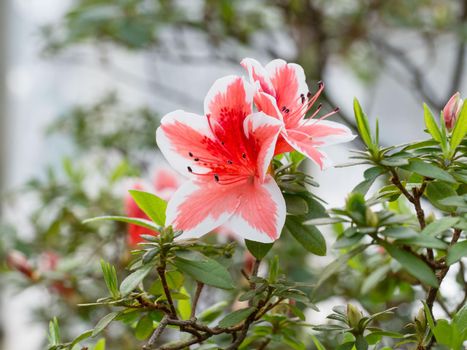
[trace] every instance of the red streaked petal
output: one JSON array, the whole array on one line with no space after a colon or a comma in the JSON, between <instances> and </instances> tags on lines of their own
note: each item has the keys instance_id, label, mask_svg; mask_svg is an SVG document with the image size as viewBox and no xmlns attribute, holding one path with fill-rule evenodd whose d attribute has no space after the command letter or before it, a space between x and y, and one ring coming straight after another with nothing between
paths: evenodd
<instances>
[{"instance_id":1,"label":"red streaked petal","mask_svg":"<svg viewBox=\"0 0 467 350\"><path fill-rule=\"evenodd\" d=\"M226 143L237 140L240 134L244 119L252 112L252 105L253 99L256 89L241 77L232 75L217 80L210 89L205 99L204 104L205 113L208 117L210 122L211 128L216 137Z\"/></svg>"},{"instance_id":2,"label":"red streaked petal","mask_svg":"<svg viewBox=\"0 0 467 350\"><path fill-rule=\"evenodd\" d=\"M181 110L177 110L166 115L162 118L160 127L156 130L156 140L160 150L171 166L185 176L190 176L189 167L195 172L200 173L204 173L209 170L193 160L197 157L212 158L208 148L214 143L214 137L210 129L208 121L206 117L186 112Z\"/></svg>"},{"instance_id":3,"label":"red streaked petal","mask_svg":"<svg viewBox=\"0 0 467 350\"><path fill-rule=\"evenodd\" d=\"M251 82L258 82L262 91L270 95L275 96L275 91L271 81L268 75L269 75L265 68L256 60L251 58L244 58L240 63L248 72Z\"/></svg>"},{"instance_id":4,"label":"red streaked petal","mask_svg":"<svg viewBox=\"0 0 467 350\"><path fill-rule=\"evenodd\" d=\"M308 139L304 139L301 135L295 135L291 132L287 134L283 133L282 135L284 138L294 149L303 154L313 161L319 166L321 170L331 167L332 163L326 154L316 148L312 141Z\"/></svg>"},{"instance_id":5,"label":"red streaked petal","mask_svg":"<svg viewBox=\"0 0 467 350\"><path fill-rule=\"evenodd\" d=\"M174 229L184 231L180 238L182 239L195 238L200 237L225 223L232 215L238 207L241 192L237 189L240 185L221 185L213 181L201 182L197 182L189 181L181 186L174 194L168 204L166 215L168 225L173 225Z\"/></svg>"},{"instance_id":6,"label":"red streaked petal","mask_svg":"<svg viewBox=\"0 0 467 350\"><path fill-rule=\"evenodd\" d=\"M285 222L286 210L285 201L279 188L272 176L267 175L265 182L253 181L244 186L240 203L237 210L226 223L225 226L243 238L260 242L269 243L274 241L279 238L282 229Z\"/></svg>"},{"instance_id":7,"label":"red streaked petal","mask_svg":"<svg viewBox=\"0 0 467 350\"><path fill-rule=\"evenodd\" d=\"M258 112L250 115L244 120L244 131L247 136L249 141L255 149L257 157L257 161L256 165L260 173L260 179L263 180L266 174L274 153L276 142L283 125L281 121L267 115L262 112Z\"/></svg>"},{"instance_id":8,"label":"red streaked petal","mask_svg":"<svg viewBox=\"0 0 467 350\"><path fill-rule=\"evenodd\" d=\"M268 73L275 91L275 97L277 101L277 105L279 109L285 107L293 111L302 106L300 95L302 94L306 96L308 92L308 88L303 68L295 63L288 63L280 59L276 59L267 64L265 67Z\"/></svg>"},{"instance_id":9,"label":"red streaked petal","mask_svg":"<svg viewBox=\"0 0 467 350\"><path fill-rule=\"evenodd\" d=\"M281 113L277 106L277 103L274 97L266 93L260 92L259 92L255 94L254 98L254 102L258 110L258 111L263 112L268 115L276 118L280 120L284 120Z\"/></svg>"}]
</instances>

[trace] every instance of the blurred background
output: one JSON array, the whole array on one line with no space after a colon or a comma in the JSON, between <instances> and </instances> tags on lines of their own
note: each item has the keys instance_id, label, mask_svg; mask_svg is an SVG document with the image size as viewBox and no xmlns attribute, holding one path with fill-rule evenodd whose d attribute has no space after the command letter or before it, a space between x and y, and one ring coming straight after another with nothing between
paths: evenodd
<instances>
[{"instance_id":1,"label":"blurred background","mask_svg":"<svg viewBox=\"0 0 467 350\"><path fill-rule=\"evenodd\" d=\"M81 223L83 219L104 214L122 214L125 210L125 190L135 185L135 179L157 190L157 171L166 166L157 152L154 135L160 116L177 108L201 114L204 95L215 79L227 74L244 74L239 64L243 57L254 57L264 64L277 57L304 66L311 91L315 90L317 81L323 80L326 86L322 102L327 112L337 105L342 110L334 119L353 127L352 98L357 96L372 121L379 117L382 143L388 145L423 138L422 100L437 114L453 92L466 92L467 0L363 0L39 0L1 0L0 5L0 190L2 203L0 225L0 350L32 350L44 348L47 323L55 314L70 326L64 331L76 334L98 319L99 311L75 308L77 303L93 301L100 296L102 282L96 264L102 256L122 266L129 260L125 226L84 227ZM310 165L310 171L320 184L316 192L332 206L342 205L346 195L362 179L361 168L330 169L323 172ZM355 286L370 273L360 271L352 282L341 279L327 290L330 294L363 300L367 309L387 301L379 294L397 292L410 302L418 291L405 292L402 285L382 285L376 296L365 290L365 300ZM12 274L6 259L13 250L21 252L26 272ZM328 150L336 163L346 163L349 145ZM312 280L314 271L301 271L291 263L290 271ZM110 349L131 349L134 344L124 339ZM312 258L318 268L333 259L331 255L323 258ZM448 283L445 296L455 298L457 289ZM333 304L323 293L318 302ZM315 322L321 316L314 314L309 321ZM297 257L297 265L307 257ZM452 270L452 279L460 272ZM360 147L357 140L351 147Z\"/></svg>"}]
</instances>

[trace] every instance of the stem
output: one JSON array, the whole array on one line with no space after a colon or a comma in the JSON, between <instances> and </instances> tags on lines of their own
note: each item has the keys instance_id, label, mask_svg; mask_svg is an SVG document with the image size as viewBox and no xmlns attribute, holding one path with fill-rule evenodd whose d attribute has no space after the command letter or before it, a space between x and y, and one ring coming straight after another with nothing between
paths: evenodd
<instances>
[{"instance_id":1,"label":"stem","mask_svg":"<svg viewBox=\"0 0 467 350\"><path fill-rule=\"evenodd\" d=\"M197 286L193 301L192 306L191 312L190 319L194 319L196 314L196 310L197 306L204 284L200 282L197 282Z\"/></svg>"},{"instance_id":2,"label":"stem","mask_svg":"<svg viewBox=\"0 0 467 350\"><path fill-rule=\"evenodd\" d=\"M439 287L430 287L426 300L426 303L434 320L432 309L442 282L449 270L450 266L446 266L446 267L440 270L437 275ZM461 229L455 229L450 243L450 246L454 245L459 239L462 231ZM435 342L433 337L432 340L427 346L425 350L430 350Z\"/></svg>"},{"instance_id":3,"label":"stem","mask_svg":"<svg viewBox=\"0 0 467 350\"><path fill-rule=\"evenodd\" d=\"M158 326L154 331L149 340L147 344L143 346L143 350L147 350L152 349L152 347L156 342L158 339L162 334L168 323L168 317L166 314L161 321Z\"/></svg>"},{"instance_id":4,"label":"stem","mask_svg":"<svg viewBox=\"0 0 467 350\"><path fill-rule=\"evenodd\" d=\"M165 274L166 266L165 254L161 254L160 258L161 260L161 264L157 269L159 275L161 279L162 286L168 303L170 308L172 318L173 317L178 319L177 315L173 300L171 296L170 289L169 289Z\"/></svg>"}]
</instances>

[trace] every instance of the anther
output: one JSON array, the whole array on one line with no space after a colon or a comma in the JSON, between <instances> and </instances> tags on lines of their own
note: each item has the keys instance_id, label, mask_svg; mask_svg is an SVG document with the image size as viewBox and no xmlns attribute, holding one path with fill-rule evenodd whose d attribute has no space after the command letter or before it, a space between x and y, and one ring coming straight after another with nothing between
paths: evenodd
<instances>
[{"instance_id":1,"label":"anther","mask_svg":"<svg viewBox=\"0 0 467 350\"><path fill-rule=\"evenodd\" d=\"M307 94L307 98L310 98L312 96L311 92L308 92Z\"/></svg>"},{"instance_id":2,"label":"anther","mask_svg":"<svg viewBox=\"0 0 467 350\"><path fill-rule=\"evenodd\" d=\"M230 160L228 160L227 163L231 165L232 164L234 163Z\"/></svg>"},{"instance_id":3,"label":"anther","mask_svg":"<svg viewBox=\"0 0 467 350\"><path fill-rule=\"evenodd\" d=\"M191 152L188 153L190 157L193 157L193 153Z\"/></svg>"},{"instance_id":4,"label":"anther","mask_svg":"<svg viewBox=\"0 0 467 350\"><path fill-rule=\"evenodd\" d=\"M286 111L287 108L285 107L287 106L283 106L281 110L282 112Z\"/></svg>"},{"instance_id":5,"label":"anther","mask_svg":"<svg viewBox=\"0 0 467 350\"><path fill-rule=\"evenodd\" d=\"M242 156L245 160L246 158L246 154L244 153L242 153Z\"/></svg>"},{"instance_id":6,"label":"anther","mask_svg":"<svg viewBox=\"0 0 467 350\"><path fill-rule=\"evenodd\" d=\"M194 158L195 163L196 162L199 161L199 158Z\"/></svg>"},{"instance_id":7,"label":"anther","mask_svg":"<svg viewBox=\"0 0 467 350\"><path fill-rule=\"evenodd\" d=\"M285 113L289 113L291 111L288 109L289 108L285 109Z\"/></svg>"},{"instance_id":8,"label":"anther","mask_svg":"<svg viewBox=\"0 0 467 350\"><path fill-rule=\"evenodd\" d=\"M336 107L336 109L335 107L333 111L336 113L339 112L340 108L339 107Z\"/></svg>"},{"instance_id":9,"label":"anther","mask_svg":"<svg viewBox=\"0 0 467 350\"><path fill-rule=\"evenodd\" d=\"M301 103L304 104L305 102L305 98L304 94L302 94L300 95L301 99Z\"/></svg>"},{"instance_id":10,"label":"anther","mask_svg":"<svg viewBox=\"0 0 467 350\"><path fill-rule=\"evenodd\" d=\"M219 176L216 174L214 174L214 178L216 182L219 182Z\"/></svg>"},{"instance_id":11,"label":"anther","mask_svg":"<svg viewBox=\"0 0 467 350\"><path fill-rule=\"evenodd\" d=\"M194 172L193 171L191 167L189 165L187 168L190 173Z\"/></svg>"}]
</instances>

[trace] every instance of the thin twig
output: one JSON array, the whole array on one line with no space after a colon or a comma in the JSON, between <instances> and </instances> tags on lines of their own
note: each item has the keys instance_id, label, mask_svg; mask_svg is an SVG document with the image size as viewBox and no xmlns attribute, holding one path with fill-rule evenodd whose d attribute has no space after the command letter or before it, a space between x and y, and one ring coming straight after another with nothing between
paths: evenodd
<instances>
[{"instance_id":1,"label":"thin twig","mask_svg":"<svg viewBox=\"0 0 467 350\"><path fill-rule=\"evenodd\" d=\"M197 306L204 284L198 281L196 291L193 300L191 312L190 319L193 319L194 318L196 314L196 310Z\"/></svg>"},{"instance_id":2,"label":"thin twig","mask_svg":"<svg viewBox=\"0 0 467 350\"><path fill-rule=\"evenodd\" d=\"M156 342L158 339L162 334L168 323L168 317L169 316L165 315L151 336L147 344L143 346L143 350L147 350L152 349L152 347Z\"/></svg>"}]
</instances>

